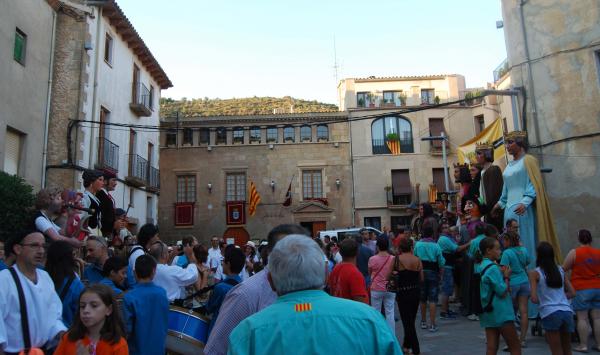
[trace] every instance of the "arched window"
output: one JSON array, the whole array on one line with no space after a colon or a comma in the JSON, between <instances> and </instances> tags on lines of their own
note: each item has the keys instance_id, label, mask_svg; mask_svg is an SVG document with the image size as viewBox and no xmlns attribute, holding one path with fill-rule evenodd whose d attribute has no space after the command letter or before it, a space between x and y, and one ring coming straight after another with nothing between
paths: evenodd
<instances>
[{"instance_id":1,"label":"arched window","mask_svg":"<svg viewBox=\"0 0 600 355\"><path fill-rule=\"evenodd\" d=\"M398 136L400 143L400 153L414 153L412 134L412 127L410 121L403 117L390 116L375 120L372 124L372 142L373 154L392 154L386 143L389 140L394 138L393 134Z\"/></svg>"},{"instance_id":2,"label":"arched window","mask_svg":"<svg viewBox=\"0 0 600 355\"><path fill-rule=\"evenodd\" d=\"M312 139L312 130L310 126L306 125L305 125L300 128L300 137L302 142L306 141L310 142Z\"/></svg>"},{"instance_id":3,"label":"arched window","mask_svg":"<svg viewBox=\"0 0 600 355\"><path fill-rule=\"evenodd\" d=\"M290 126L285 126L284 129L283 134L284 132L284 142L294 142L295 140L295 131L294 127Z\"/></svg>"},{"instance_id":4,"label":"arched window","mask_svg":"<svg viewBox=\"0 0 600 355\"><path fill-rule=\"evenodd\" d=\"M329 136L328 127L327 125L318 125L317 128L317 140L320 141L322 140L327 141L329 140Z\"/></svg>"},{"instance_id":5,"label":"arched window","mask_svg":"<svg viewBox=\"0 0 600 355\"><path fill-rule=\"evenodd\" d=\"M233 131L233 143L236 144L243 144L244 142L244 129L241 127L235 127Z\"/></svg>"}]
</instances>

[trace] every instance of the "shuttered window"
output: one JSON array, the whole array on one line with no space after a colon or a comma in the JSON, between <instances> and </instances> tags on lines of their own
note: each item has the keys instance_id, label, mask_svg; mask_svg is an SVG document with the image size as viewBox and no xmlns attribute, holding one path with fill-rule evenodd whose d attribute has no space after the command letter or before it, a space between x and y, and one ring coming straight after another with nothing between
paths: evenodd
<instances>
[{"instance_id":1,"label":"shuttered window","mask_svg":"<svg viewBox=\"0 0 600 355\"><path fill-rule=\"evenodd\" d=\"M441 133L446 131L445 130L444 123L442 118L429 118L429 126L430 136L441 136ZM437 140L435 141L431 141L432 148L441 149L442 145L442 141L441 140Z\"/></svg>"},{"instance_id":2,"label":"shuttered window","mask_svg":"<svg viewBox=\"0 0 600 355\"><path fill-rule=\"evenodd\" d=\"M410 204L411 200L412 191L412 187L410 182L409 169L403 169L401 170L392 170L392 187L393 205L403 205Z\"/></svg>"},{"instance_id":3,"label":"shuttered window","mask_svg":"<svg viewBox=\"0 0 600 355\"><path fill-rule=\"evenodd\" d=\"M4 170L7 174L18 175L21 152L21 148L22 136L18 133L7 129L5 137L5 147Z\"/></svg>"},{"instance_id":4,"label":"shuttered window","mask_svg":"<svg viewBox=\"0 0 600 355\"><path fill-rule=\"evenodd\" d=\"M435 185L438 192L445 191L446 191L445 184L444 169L442 168L433 168L432 170L433 180L433 184ZM449 180L449 184L451 183Z\"/></svg>"},{"instance_id":5,"label":"shuttered window","mask_svg":"<svg viewBox=\"0 0 600 355\"><path fill-rule=\"evenodd\" d=\"M14 49L13 56L14 60L18 62L23 65L25 65L26 48L27 40L27 35L19 29L17 27L15 33Z\"/></svg>"},{"instance_id":6,"label":"shuttered window","mask_svg":"<svg viewBox=\"0 0 600 355\"><path fill-rule=\"evenodd\" d=\"M226 175L226 201L246 201L246 177L245 173L231 173Z\"/></svg>"},{"instance_id":7,"label":"shuttered window","mask_svg":"<svg viewBox=\"0 0 600 355\"><path fill-rule=\"evenodd\" d=\"M302 173L303 199L316 199L323 198L322 185L322 174L321 170L304 170Z\"/></svg>"},{"instance_id":8,"label":"shuttered window","mask_svg":"<svg viewBox=\"0 0 600 355\"><path fill-rule=\"evenodd\" d=\"M177 176L177 202L196 202L196 177L193 175L188 175L184 176Z\"/></svg>"}]
</instances>

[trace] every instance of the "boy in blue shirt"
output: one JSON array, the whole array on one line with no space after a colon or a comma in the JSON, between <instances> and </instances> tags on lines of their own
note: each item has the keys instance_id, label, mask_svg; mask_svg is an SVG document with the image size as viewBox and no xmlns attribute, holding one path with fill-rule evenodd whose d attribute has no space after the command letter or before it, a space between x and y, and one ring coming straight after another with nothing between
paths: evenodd
<instances>
[{"instance_id":1,"label":"boy in blue shirt","mask_svg":"<svg viewBox=\"0 0 600 355\"><path fill-rule=\"evenodd\" d=\"M99 282L108 286L113 290L115 296L120 295L124 289L125 280L127 275L127 260L120 257L111 257L104 263L103 268L103 272L104 278Z\"/></svg>"},{"instance_id":2,"label":"boy in blue shirt","mask_svg":"<svg viewBox=\"0 0 600 355\"><path fill-rule=\"evenodd\" d=\"M244 267L246 258L244 252L238 247L234 245L228 245L224 252L224 257L222 265L223 271L225 278L214 286L213 292L208 300L206 307L207 312L212 315L211 321L209 327L209 335L219 314L220 308L224 300L227 293L236 285L241 282L240 273Z\"/></svg>"},{"instance_id":3,"label":"boy in blue shirt","mask_svg":"<svg viewBox=\"0 0 600 355\"><path fill-rule=\"evenodd\" d=\"M469 247L470 242L459 246L454 238L450 236L450 229L448 223L442 223L440 227L440 236L437 243L441 250L445 261L443 268L443 273L441 285L441 300L440 319L456 319L456 314L449 309L449 297L454 293L454 268L456 260L459 256L459 253Z\"/></svg>"},{"instance_id":4,"label":"boy in blue shirt","mask_svg":"<svg viewBox=\"0 0 600 355\"><path fill-rule=\"evenodd\" d=\"M142 255L137 258L135 263L136 285L133 289L125 294L124 299L124 315L128 339L129 353L133 355L135 354L146 355L165 355L165 344L168 328L169 302L165 290L152 282L156 272L156 261L150 256L146 255Z\"/></svg>"}]
</instances>

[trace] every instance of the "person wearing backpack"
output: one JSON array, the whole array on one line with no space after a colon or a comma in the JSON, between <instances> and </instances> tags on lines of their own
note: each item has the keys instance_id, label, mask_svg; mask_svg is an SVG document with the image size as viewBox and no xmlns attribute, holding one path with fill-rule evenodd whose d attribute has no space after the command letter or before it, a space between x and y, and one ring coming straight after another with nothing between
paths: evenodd
<instances>
[{"instance_id":1,"label":"person wearing backpack","mask_svg":"<svg viewBox=\"0 0 600 355\"><path fill-rule=\"evenodd\" d=\"M536 269L529 272L529 277L531 284L531 296L532 302L539 305L539 310L541 318L542 326L545 332L545 336L551 350L552 355L569 355L572 353L571 348L571 335L575 330L573 317L574 313L567 298L571 298L575 297L575 291L565 274L564 270L555 263L555 257L554 250L551 244L547 242L540 242L536 250ZM573 349L579 352L587 352L587 349Z\"/></svg>"},{"instance_id":2,"label":"person wearing backpack","mask_svg":"<svg viewBox=\"0 0 600 355\"><path fill-rule=\"evenodd\" d=\"M142 226L139 231L137 237L137 244L132 247L127 256L128 260L127 280L127 288L131 288L135 285L136 281L134 276L135 264L136 259L140 256L146 254L146 253L154 243L160 241L158 234L158 227L150 223Z\"/></svg>"},{"instance_id":3,"label":"person wearing backpack","mask_svg":"<svg viewBox=\"0 0 600 355\"><path fill-rule=\"evenodd\" d=\"M502 254L500 265L510 267L511 272L510 279L510 291L514 309L519 311L520 317L520 341L522 349L526 347L526 339L528 328L528 302L531 291L527 272L527 268L530 263L529 253L525 247L521 245L519 235L514 232L510 231L505 234L503 243L506 248Z\"/></svg>"},{"instance_id":4,"label":"person wearing backpack","mask_svg":"<svg viewBox=\"0 0 600 355\"><path fill-rule=\"evenodd\" d=\"M501 334L508 345L509 349L511 355L521 355L521 347L514 323L515 318L513 310L512 301L510 297L507 282L511 273L509 265L503 270L495 263L500 259L501 251L499 241L492 237L486 237L479 242L479 250L475 256L475 273L479 274L480 283L479 287L480 293L480 309L475 311L479 314L481 328L485 328L486 338L486 354L489 355L497 354L499 343L499 338Z\"/></svg>"}]
</instances>

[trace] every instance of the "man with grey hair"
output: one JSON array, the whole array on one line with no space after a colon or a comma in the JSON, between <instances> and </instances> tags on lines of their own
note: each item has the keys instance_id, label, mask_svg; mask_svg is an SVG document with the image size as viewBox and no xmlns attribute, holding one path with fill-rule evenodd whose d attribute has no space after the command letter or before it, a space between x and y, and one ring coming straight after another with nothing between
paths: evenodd
<instances>
[{"instance_id":1,"label":"man with grey hair","mask_svg":"<svg viewBox=\"0 0 600 355\"><path fill-rule=\"evenodd\" d=\"M371 307L361 303L330 296L322 290L326 280L326 267L323 252L315 242L301 235L290 235L278 243L270 254L268 278L273 289L277 292L278 298L274 304L242 321L233 331L229 338L229 354L330 354L334 353L349 354L402 354L396 338L387 325L383 317ZM324 339L343 339L343 341L319 341Z\"/></svg>"},{"instance_id":2,"label":"man with grey hair","mask_svg":"<svg viewBox=\"0 0 600 355\"><path fill-rule=\"evenodd\" d=\"M108 245L106 239L100 236L91 235L86 239L85 246L87 255L85 260L89 263L85 266L83 273L83 280L88 284L92 284L99 283L104 277L102 272L104 264L109 257L108 252Z\"/></svg>"},{"instance_id":3,"label":"man with grey hair","mask_svg":"<svg viewBox=\"0 0 600 355\"><path fill-rule=\"evenodd\" d=\"M156 273L152 282L166 290L168 300L171 302L177 299L181 299L185 297L185 287L194 284L197 280L199 275L196 264L197 262L193 252L193 248L190 244L183 246L183 251L186 256L189 263L185 268L175 265L168 265L169 259L169 255L168 246L160 240L151 246L149 253L155 259L157 263Z\"/></svg>"},{"instance_id":4,"label":"man with grey hair","mask_svg":"<svg viewBox=\"0 0 600 355\"><path fill-rule=\"evenodd\" d=\"M205 347L204 354L211 355L223 355L227 353L228 349L228 340L232 331L240 322L275 302L277 298L277 294L272 290L267 277L269 265L268 253L284 238L289 235L296 234L302 235L308 240L315 244L310 238L310 234L306 229L299 225L295 224L282 224L272 229L267 236L268 243L267 250L267 256L264 260L266 268L234 287L227 293ZM322 262L325 268L325 260L323 257Z\"/></svg>"}]
</instances>

